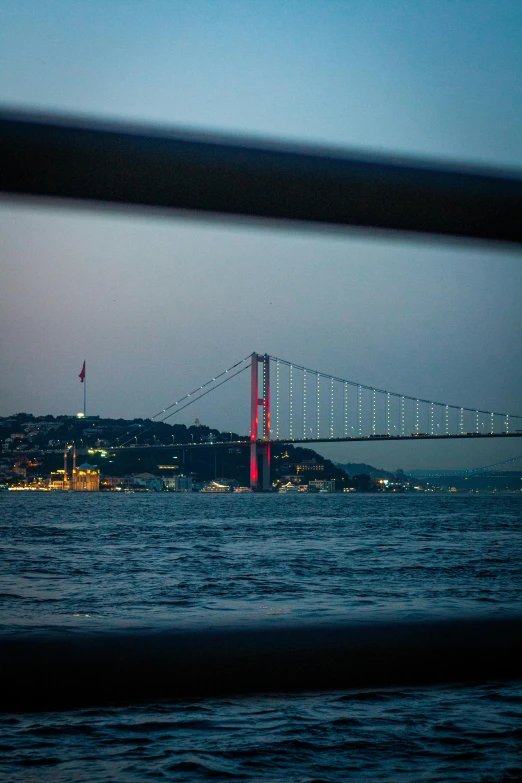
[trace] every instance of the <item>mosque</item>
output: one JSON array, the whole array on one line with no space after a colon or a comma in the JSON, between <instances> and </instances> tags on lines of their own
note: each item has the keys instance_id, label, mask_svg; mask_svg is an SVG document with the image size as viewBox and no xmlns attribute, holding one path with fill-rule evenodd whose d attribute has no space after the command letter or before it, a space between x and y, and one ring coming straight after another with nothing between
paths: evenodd
<instances>
[{"instance_id":1,"label":"mosque","mask_svg":"<svg viewBox=\"0 0 522 783\"><path fill-rule=\"evenodd\" d=\"M68 452L64 451L64 464L62 489L66 490L81 491L86 492L99 491L100 487L100 469L85 462L78 467L76 465L76 450L74 446L72 455L73 461L72 470L70 478L68 472Z\"/></svg>"}]
</instances>

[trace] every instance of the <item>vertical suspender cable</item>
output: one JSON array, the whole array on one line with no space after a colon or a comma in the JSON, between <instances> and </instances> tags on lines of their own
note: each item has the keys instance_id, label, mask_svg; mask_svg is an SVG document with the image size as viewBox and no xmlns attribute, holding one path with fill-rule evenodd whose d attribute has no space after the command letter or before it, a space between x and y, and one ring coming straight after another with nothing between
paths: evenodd
<instances>
[{"instance_id":1,"label":"vertical suspender cable","mask_svg":"<svg viewBox=\"0 0 522 783\"><path fill-rule=\"evenodd\" d=\"M278 441L279 437L279 396L280 374L280 366L278 358L276 361L276 438Z\"/></svg>"},{"instance_id":2,"label":"vertical suspender cable","mask_svg":"<svg viewBox=\"0 0 522 783\"><path fill-rule=\"evenodd\" d=\"M330 380L330 438L334 438L334 381L333 376Z\"/></svg>"},{"instance_id":3,"label":"vertical suspender cable","mask_svg":"<svg viewBox=\"0 0 522 783\"><path fill-rule=\"evenodd\" d=\"M289 372L289 434L290 438L293 438L293 365L290 365Z\"/></svg>"},{"instance_id":4,"label":"vertical suspender cable","mask_svg":"<svg viewBox=\"0 0 522 783\"><path fill-rule=\"evenodd\" d=\"M316 400L317 398L317 440L320 436L320 376L317 372Z\"/></svg>"},{"instance_id":5,"label":"vertical suspender cable","mask_svg":"<svg viewBox=\"0 0 522 783\"><path fill-rule=\"evenodd\" d=\"M348 437L349 433L348 410L348 384L344 382L344 437Z\"/></svg>"},{"instance_id":6,"label":"vertical suspender cable","mask_svg":"<svg viewBox=\"0 0 522 783\"><path fill-rule=\"evenodd\" d=\"M306 425L307 427L306 416L307 394L306 381L307 373L306 368L303 372L303 438L307 438L307 432Z\"/></svg>"}]
</instances>

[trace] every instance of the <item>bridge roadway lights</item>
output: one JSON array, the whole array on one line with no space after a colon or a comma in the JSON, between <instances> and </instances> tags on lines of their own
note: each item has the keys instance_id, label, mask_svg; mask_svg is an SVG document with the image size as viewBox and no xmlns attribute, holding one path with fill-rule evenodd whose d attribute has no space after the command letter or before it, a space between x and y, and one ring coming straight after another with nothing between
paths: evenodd
<instances>
[{"instance_id":1,"label":"bridge roadway lights","mask_svg":"<svg viewBox=\"0 0 522 783\"><path fill-rule=\"evenodd\" d=\"M522 679L522 615L503 617L436 619L298 626L232 627L225 630L121 630L71 633L70 629L35 630L0 635L0 669L2 673L0 705L6 712L82 708L98 705L144 703L161 700L263 693L284 693L483 682Z\"/></svg>"}]
</instances>

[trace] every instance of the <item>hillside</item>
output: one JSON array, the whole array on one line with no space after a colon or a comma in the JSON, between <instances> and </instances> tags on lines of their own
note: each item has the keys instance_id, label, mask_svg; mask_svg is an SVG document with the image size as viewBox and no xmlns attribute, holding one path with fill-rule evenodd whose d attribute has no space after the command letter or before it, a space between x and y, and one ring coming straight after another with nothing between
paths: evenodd
<instances>
[{"instance_id":1,"label":"hillside","mask_svg":"<svg viewBox=\"0 0 522 783\"><path fill-rule=\"evenodd\" d=\"M369 475L372 479L381 478L394 478L398 472L401 476L403 472L400 468L397 472L393 473L380 469L374 467L365 463L335 463L335 465L351 477L364 474Z\"/></svg>"},{"instance_id":2,"label":"hillside","mask_svg":"<svg viewBox=\"0 0 522 783\"><path fill-rule=\"evenodd\" d=\"M35 417L30 414L21 413L0 419L0 442L2 446L0 473L9 474L15 465L23 469L29 477L46 476L63 467L63 452L75 446L79 461L85 461L100 468L103 477L119 477L144 472L156 475L191 475L195 481L207 481L219 477L233 479L244 486L249 484L249 436L220 431L202 424L198 420L192 425L156 423L148 419L111 419L98 417L56 416ZM305 484L314 479L335 480L337 490L354 485L344 470L311 449L288 445L272 445L272 481L283 483L290 481ZM189 444L199 448L186 448L181 444Z\"/></svg>"}]
</instances>

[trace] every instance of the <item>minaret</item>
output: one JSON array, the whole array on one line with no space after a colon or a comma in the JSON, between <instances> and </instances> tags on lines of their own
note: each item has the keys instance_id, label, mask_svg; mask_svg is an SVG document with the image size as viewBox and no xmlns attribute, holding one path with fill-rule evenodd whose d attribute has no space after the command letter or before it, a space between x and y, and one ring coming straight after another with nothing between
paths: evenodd
<instances>
[{"instance_id":1,"label":"minaret","mask_svg":"<svg viewBox=\"0 0 522 783\"><path fill-rule=\"evenodd\" d=\"M63 487L64 491L66 489L68 484L67 473L67 449L65 449L64 452L64 472L63 483Z\"/></svg>"}]
</instances>

